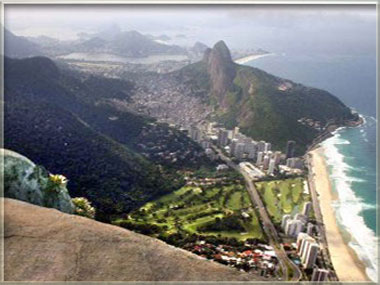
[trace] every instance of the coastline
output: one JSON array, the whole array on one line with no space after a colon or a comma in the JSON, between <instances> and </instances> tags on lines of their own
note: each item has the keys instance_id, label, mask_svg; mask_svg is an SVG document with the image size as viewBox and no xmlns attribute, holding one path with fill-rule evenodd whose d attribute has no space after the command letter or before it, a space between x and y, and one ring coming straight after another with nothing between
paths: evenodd
<instances>
[{"instance_id":1,"label":"coastline","mask_svg":"<svg viewBox=\"0 0 380 285\"><path fill-rule=\"evenodd\" d=\"M273 55L275 54L273 53L264 53L266 54L261 54L251 55L241 58L234 60L235 63L240 64L245 64L251 61L255 60L259 58L268 56Z\"/></svg>"},{"instance_id":2,"label":"coastline","mask_svg":"<svg viewBox=\"0 0 380 285\"><path fill-rule=\"evenodd\" d=\"M343 233L338 224L332 204L337 198L337 195L333 192L325 160L323 156L323 149L320 147L310 151L311 159L311 170L313 174L313 182L316 188L318 195L319 204L323 218L330 257L336 273L340 281L371 281L366 274L366 268L364 263L359 258L353 249L349 246L348 241L344 238L349 233Z\"/></svg>"}]
</instances>

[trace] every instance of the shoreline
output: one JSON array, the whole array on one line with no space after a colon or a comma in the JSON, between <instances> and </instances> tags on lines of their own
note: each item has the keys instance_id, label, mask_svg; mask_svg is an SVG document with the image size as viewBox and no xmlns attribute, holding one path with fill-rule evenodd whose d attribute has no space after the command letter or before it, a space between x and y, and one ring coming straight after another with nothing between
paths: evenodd
<instances>
[{"instance_id":1,"label":"shoreline","mask_svg":"<svg viewBox=\"0 0 380 285\"><path fill-rule=\"evenodd\" d=\"M274 55L274 53L264 53L266 54L261 54L251 55L234 60L234 62L238 64L242 64L242 65L254 60L256 60L256 59L272 55Z\"/></svg>"},{"instance_id":2,"label":"shoreline","mask_svg":"<svg viewBox=\"0 0 380 285\"><path fill-rule=\"evenodd\" d=\"M326 163L323 154L323 147L319 147L309 152L311 156L311 170L313 174L313 182L316 188L318 195L318 201L322 214L326 237L331 261L334 267L336 274L340 281L364 281L371 282L366 273L366 266L360 259L354 250L349 246L347 237L350 233L342 231L338 224L332 204L337 198L337 194L334 192L330 181Z\"/></svg>"}]
</instances>

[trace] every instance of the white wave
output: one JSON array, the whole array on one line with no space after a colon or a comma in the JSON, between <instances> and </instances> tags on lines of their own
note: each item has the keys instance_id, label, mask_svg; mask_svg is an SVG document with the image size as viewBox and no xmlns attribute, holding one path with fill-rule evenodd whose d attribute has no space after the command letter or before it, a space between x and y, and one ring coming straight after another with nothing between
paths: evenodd
<instances>
[{"instance_id":1,"label":"white wave","mask_svg":"<svg viewBox=\"0 0 380 285\"><path fill-rule=\"evenodd\" d=\"M362 210L375 210L379 207L377 205L369 204L362 204Z\"/></svg>"},{"instance_id":2,"label":"white wave","mask_svg":"<svg viewBox=\"0 0 380 285\"><path fill-rule=\"evenodd\" d=\"M349 141L345 139L341 139L339 138L335 140L334 144L337 145L343 145L350 144L350 141Z\"/></svg>"},{"instance_id":3,"label":"white wave","mask_svg":"<svg viewBox=\"0 0 380 285\"><path fill-rule=\"evenodd\" d=\"M368 116L368 118L372 120L373 122L377 123L377 119L376 118L372 116Z\"/></svg>"},{"instance_id":4,"label":"white wave","mask_svg":"<svg viewBox=\"0 0 380 285\"><path fill-rule=\"evenodd\" d=\"M355 251L359 257L366 265L366 272L369 278L377 283L377 248L378 240L373 230L368 227L360 213L364 210L368 209L369 205L363 203L361 199L355 195L351 184L359 178L348 176L347 171L351 168L344 160L344 156L341 154L336 146L341 141L340 134L337 133L336 135L328 139L321 144L324 150L326 161L331 169L331 173L330 178L334 187L338 193L339 199L333 206L335 207L338 222L344 229L350 233L352 239L349 244Z\"/></svg>"},{"instance_id":5,"label":"white wave","mask_svg":"<svg viewBox=\"0 0 380 285\"><path fill-rule=\"evenodd\" d=\"M376 124L377 124L377 119L375 117L371 116L369 116L361 115L362 120L363 118L363 123L362 127L367 127L365 128L371 127Z\"/></svg>"}]
</instances>

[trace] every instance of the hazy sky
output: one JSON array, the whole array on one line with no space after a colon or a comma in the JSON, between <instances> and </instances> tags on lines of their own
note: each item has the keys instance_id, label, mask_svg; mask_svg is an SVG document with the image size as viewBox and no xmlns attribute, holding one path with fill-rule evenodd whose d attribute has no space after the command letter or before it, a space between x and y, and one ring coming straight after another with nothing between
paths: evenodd
<instances>
[{"instance_id":1,"label":"hazy sky","mask_svg":"<svg viewBox=\"0 0 380 285\"><path fill-rule=\"evenodd\" d=\"M62 39L75 38L77 33L83 31L92 32L99 31L114 24L119 25L122 30L135 30L156 35L165 34L170 36L179 44L193 44L196 40L211 45L222 38L233 48L262 48L277 52L296 52L353 54L375 54L376 44L376 5L370 5L260 5L170 5L155 6L145 5L106 5L9 5L5 5L5 26L18 35L47 35ZM180 34L184 34L186 38L175 37Z\"/></svg>"}]
</instances>

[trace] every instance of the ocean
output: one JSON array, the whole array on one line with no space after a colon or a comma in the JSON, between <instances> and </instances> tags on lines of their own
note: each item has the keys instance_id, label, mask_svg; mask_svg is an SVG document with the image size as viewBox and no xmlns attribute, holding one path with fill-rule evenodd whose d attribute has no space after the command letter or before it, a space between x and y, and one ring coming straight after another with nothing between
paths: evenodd
<instances>
[{"instance_id":1,"label":"ocean","mask_svg":"<svg viewBox=\"0 0 380 285\"><path fill-rule=\"evenodd\" d=\"M362 126L355 128L341 128L335 131L335 135L322 143L333 189L339 198L333 206L336 210L336 216L339 226L350 235L349 245L353 248L359 257L366 264L366 272L371 280L377 281L377 243L378 237L376 233L376 203L377 199L376 186L376 127L377 123L376 114L376 56L307 55L300 55L278 53L272 56L263 57L252 61L247 64L261 69L278 76L289 79L302 84L327 90L336 96L348 106L356 110L363 117L365 122Z\"/></svg>"}]
</instances>

